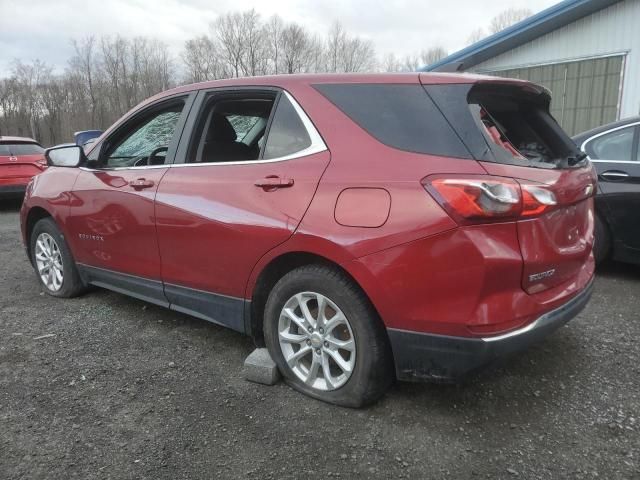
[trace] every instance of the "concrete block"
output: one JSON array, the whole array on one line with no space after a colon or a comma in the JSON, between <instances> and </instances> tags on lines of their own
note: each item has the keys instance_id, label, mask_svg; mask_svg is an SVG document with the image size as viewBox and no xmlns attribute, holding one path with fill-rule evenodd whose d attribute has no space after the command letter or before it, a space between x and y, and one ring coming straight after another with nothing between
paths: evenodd
<instances>
[{"instance_id":1,"label":"concrete block","mask_svg":"<svg viewBox=\"0 0 640 480\"><path fill-rule=\"evenodd\" d=\"M279 381L280 374L276 365L266 348L256 348L246 359L244 363L244 374L246 379L252 382L268 385L273 385Z\"/></svg>"}]
</instances>

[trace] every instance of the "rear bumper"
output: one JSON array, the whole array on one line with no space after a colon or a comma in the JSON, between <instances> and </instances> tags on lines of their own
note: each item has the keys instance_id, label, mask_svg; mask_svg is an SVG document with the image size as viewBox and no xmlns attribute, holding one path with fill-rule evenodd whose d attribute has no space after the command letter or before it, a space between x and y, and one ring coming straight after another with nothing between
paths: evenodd
<instances>
[{"instance_id":1,"label":"rear bumper","mask_svg":"<svg viewBox=\"0 0 640 480\"><path fill-rule=\"evenodd\" d=\"M19 198L25 195L26 188L27 184L23 184L1 185L0 183L0 198Z\"/></svg>"},{"instance_id":2,"label":"rear bumper","mask_svg":"<svg viewBox=\"0 0 640 480\"><path fill-rule=\"evenodd\" d=\"M483 338L469 338L413 332L391 328L387 329L394 356L397 379L407 381L453 381L463 376L491 363L500 358L517 352L542 339L576 316L587 304L591 296L593 288L593 278L587 286L569 301L557 308L541 316L526 326L503 335Z\"/></svg>"}]
</instances>

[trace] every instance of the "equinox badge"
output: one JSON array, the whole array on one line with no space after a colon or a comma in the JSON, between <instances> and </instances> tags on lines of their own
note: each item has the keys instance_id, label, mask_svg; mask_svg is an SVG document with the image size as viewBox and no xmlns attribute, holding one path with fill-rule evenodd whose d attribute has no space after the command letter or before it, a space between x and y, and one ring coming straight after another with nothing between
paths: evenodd
<instances>
[{"instance_id":1,"label":"equinox badge","mask_svg":"<svg viewBox=\"0 0 640 480\"><path fill-rule=\"evenodd\" d=\"M532 282L541 280L553 276L555 273L555 269L551 269L551 270L546 271L529 275L529 281Z\"/></svg>"}]
</instances>

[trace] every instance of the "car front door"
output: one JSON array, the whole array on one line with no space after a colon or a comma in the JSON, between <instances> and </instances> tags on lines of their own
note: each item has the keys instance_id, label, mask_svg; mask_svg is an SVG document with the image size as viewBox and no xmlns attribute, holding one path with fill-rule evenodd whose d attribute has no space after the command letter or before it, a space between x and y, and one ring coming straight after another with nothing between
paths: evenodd
<instances>
[{"instance_id":1,"label":"car front door","mask_svg":"<svg viewBox=\"0 0 640 480\"><path fill-rule=\"evenodd\" d=\"M639 124L632 124L602 133L589 139L584 143L583 148L595 165L598 174L600 194L603 198L608 213L607 217L614 234L614 240L627 248L640 250L640 153L638 147L640 128Z\"/></svg>"},{"instance_id":2,"label":"car front door","mask_svg":"<svg viewBox=\"0 0 640 480\"><path fill-rule=\"evenodd\" d=\"M125 292L151 302L168 305L162 289L159 253L155 227L154 199L160 182L174 159L179 138L193 97L183 96L168 99L145 108L125 121L91 151L87 168L83 166L74 186L69 216L69 231L73 232L70 242L82 275L94 284Z\"/></svg>"},{"instance_id":3,"label":"car front door","mask_svg":"<svg viewBox=\"0 0 640 480\"><path fill-rule=\"evenodd\" d=\"M181 143L177 160L184 157L185 163L173 165L161 181L156 198L157 228L165 292L172 308L244 332L244 293L251 270L264 254L290 237L300 222L315 192L318 183L330 159L330 154L311 122L294 99L288 93L268 90L202 92L195 104Z\"/></svg>"}]
</instances>

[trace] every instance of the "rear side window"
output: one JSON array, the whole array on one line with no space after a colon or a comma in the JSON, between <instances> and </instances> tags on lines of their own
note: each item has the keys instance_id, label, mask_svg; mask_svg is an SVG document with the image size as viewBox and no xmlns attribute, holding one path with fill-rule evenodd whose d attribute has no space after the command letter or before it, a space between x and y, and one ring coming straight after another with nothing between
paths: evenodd
<instances>
[{"instance_id":1,"label":"rear side window","mask_svg":"<svg viewBox=\"0 0 640 480\"><path fill-rule=\"evenodd\" d=\"M15 143L11 144L0 144L0 155L6 156L9 155L17 156L24 155L38 155L44 153L44 149L39 145L35 143Z\"/></svg>"},{"instance_id":2,"label":"rear side window","mask_svg":"<svg viewBox=\"0 0 640 480\"><path fill-rule=\"evenodd\" d=\"M634 138L636 130L635 126L617 130L598 137L589 142L585 147L586 151L592 159L623 161L630 161L634 160L632 155Z\"/></svg>"},{"instance_id":3,"label":"rear side window","mask_svg":"<svg viewBox=\"0 0 640 480\"><path fill-rule=\"evenodd\" d=\"M319 84L313 86L357 124L380 142L397 149L417 153L466 158L471 158L468 150L421 85L405 84Z\"/></svg>"},{"instance_id":4,"label":"rear side window","mask_svg":"<svg viewBox=\"0 0 640 480\"><path fill-rule=\"evenodd\" d=\"M187 157L187 163L219 163L242 162L259 160L268 121L272 113L275 97L274 92L223 93L216 92L209 95L202 108Z\"/></svg>"},{"instance_id":5,"label":"rear side window","mask_svg":"<svg viewBox=\"0 0 640 480\"><path fill-rule=\"evenodd\" d=\"M292 104L288 99L286 95L281 95L269 130L264 152L263 158L268 159L279 158L299 152L309 147L312 143L308 133L303 123Z\"/></svg>"}]
</instances>

